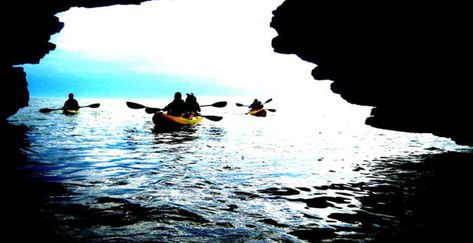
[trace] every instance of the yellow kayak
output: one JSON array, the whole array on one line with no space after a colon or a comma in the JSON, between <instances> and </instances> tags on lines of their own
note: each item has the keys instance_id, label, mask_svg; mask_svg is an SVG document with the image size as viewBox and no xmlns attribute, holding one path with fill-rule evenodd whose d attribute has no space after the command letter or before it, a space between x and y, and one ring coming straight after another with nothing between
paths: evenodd
<instances>
[{"instance_id":1,"label":"yellow kayak","mask_svg":"<svg viewBox=\"0 0 473 243\"><path fill-rule=\"evenodd\" d=\"M63 110L63 114L70 115L75 115L80 113L80 111L78 110Z\"/></svg>"},{"instance_id":2,"label":"yellow kayak","mask_svg":"<svg viewBox=\"0 0 473 243\"><path fill-rule=\"evenodd\" d=\"M161 128L177 128L185 126L193 126L202 122L203 118L202 116L195 116L187 118L185 117L181 117L169 115L161 112L156 112L153 116L152 120L155 125Z\"/></svg>"},{"instance_id":3,"label":"yellow kayak","mask_svg":"<svg viewBox=\"0 0 473 243\"><path fill-rule=\"evenodd\" d=\"M264 108L260 109L254 110L250 110L247 114L260 117L265 117L267 113L266 109Z\"/></svg>"}]
</instances>

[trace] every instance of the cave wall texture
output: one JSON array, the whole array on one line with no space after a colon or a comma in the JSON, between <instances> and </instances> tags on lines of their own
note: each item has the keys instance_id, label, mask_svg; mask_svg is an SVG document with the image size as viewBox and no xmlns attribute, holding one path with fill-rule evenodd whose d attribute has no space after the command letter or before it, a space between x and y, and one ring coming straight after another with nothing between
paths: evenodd
<instances>
[{"instance_id":1,"label":"cave wall texture","mask_svg":"<svg viewBox=\"0 0 473 243\"><path fill-rule=\"evenodd\" d=\"M331 89L352 104L373 106L371 116L366 119L366 124L380 128L411 132L428 132L439 136L448 137L460 144L473 145L471 106L473 99L469 85L471 78L472 34L472 20L471 7L464 3L453 1L433 1L422 3L402 1L338 1L334 0L314 1L286 0L273 14L271 25L278 32L278 36L273 39L272 45L276 52L297 55L304 60L318 65L311 73L315 79L321 80L328 79L332 80Z\"/></svg>"},{"instance_id":2,"label":"cave wall texture","mask_svg":"<svg viewBox=\"0 0 473 243\"><path fill-rule=\"evenodd\" d=\"M470 7L465 3L441 1L414 4L401 1L340 1L334 0L318 1L286 0L274 13L271 25L278 33L272 44L276 52L287 54L296 54L304 60L317 64L311 75L318 80L329 79L333 81L331 89L352 104L373 106L372 114L365 122L369 125L380 128L412 132L428 132L439 136L448 137L460 144L473 145L472 120L470 115L472 99L467 83L471 80L470 68L471 60L471 20ZM25 71L16 65L30 63L34 64L56 47L49 41L51 35L60 31L64 26L55 15L72 7L96 7L120 4L139 4L149 0L16 0L1 2L0 30L2 34L3 52L0 58L0 77L2 82L0 92L0 120L4 120L28 104L29 96Z\"/></svg>"}]
</instances>

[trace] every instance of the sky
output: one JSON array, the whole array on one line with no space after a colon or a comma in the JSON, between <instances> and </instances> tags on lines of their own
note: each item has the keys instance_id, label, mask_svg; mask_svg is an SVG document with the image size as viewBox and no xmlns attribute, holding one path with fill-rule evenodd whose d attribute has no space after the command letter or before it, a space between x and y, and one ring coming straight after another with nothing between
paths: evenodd
<instances>
[{"instance_id":1,"label":"sky","mask_svg":"<svg viewBox=\"0 0 473 243\"><path fill-rule=\"evenodd\" d=\"M52 37L51 42L56 44L57 48L35 65L24 65L29 82L31 96L53 96L64 97L66 92L74 92L86 97L116 97L125 96L139 97L168 96L177 90L205 95L244 95L269 94L285 91L298 92L314 81L310 74L315 65L303 61L294 55L284 55L273 52L270 41L278 34L269 26L273 12L284 0L158 0L144 3L140 5L116 6L88 9L84 8L73 8L57 15L65 25L62 31ZM300 82L298 88L293 88L296 81Z\"/></svg>"},{"instance_id":2,"label":"sky","mask_svg":"<svg viewBox=\"0 0 473 243\"><path fill-rule=\"evenodd\" d=\"M330 80L317 81L310 75L316 65L302 60L295 55L275 53L270 43L278 33L270 27L272 13L284 0L158 0L135 5L114 6L90 9L84 8L73 8L57 15L65 25L62 31L52 37L51 41L57 48L35 65L24 65L31 97L54 97L66 99L71 91L79 101L89 97L96 102L95 98L111 98L136 101L158 99L171 101L176 91L194 93L199 101L204 96L216 101L225 100L249 105L255 97L262 101L273 99L266 107L277 109L277 116L286 114L289 120L296 114L303 114L306 120L317 120L320 116L331 115L333 121L354 120L361 124L369 114L371 108L352 105L330 90Z\"/></svg>"}]
</instances>

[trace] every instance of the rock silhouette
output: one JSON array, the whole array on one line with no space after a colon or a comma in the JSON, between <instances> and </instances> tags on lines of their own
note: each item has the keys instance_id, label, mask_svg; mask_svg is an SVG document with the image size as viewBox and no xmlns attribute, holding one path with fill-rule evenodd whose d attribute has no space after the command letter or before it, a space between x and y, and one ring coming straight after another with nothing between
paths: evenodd
<instances>
[{"instance_id":1,"label":"rock silhouette","mask_svg":"<svg viewBox=\"0 0 473 243\"><path fill-rule=\"evenodd\" d=\"M34 0L19 0L17 1L7 1L0 3L0 31L2 38L2 54L0 57L0 77L2 81L0 92L0 121L5 121L6 118L16 113L19 109L28 105L29 95L26 75L22 67L16 67L16 65L27 64L37 64L47 54L55 49L55 44L49 42L51 35L58 33L65 25L54 15L67 10L72 7L99 7L120 4L139 4L148 0L69 0L65 1L49 0L40 1Z\"/></svg>"},{"instance_id":2,"label":"rock silhouette","mask_svg":"<svg viewBox=\"0 0 473 243\"><path fill-rule=\"evenodd\" d=\"M316 79L321 80L328 79L332 80L331 89L350 103L374 107L370 117L366 119L366 124L380 128L411 132L428 132L439 136L448 137L460 144L473 145L472 117L469 112L472 103L471 92L466 83L471 79L470 69L472 49L470 44L472 37L466 32L472 26L466 5L443 1L420 4L403 1L353 1L349 2L337 1L307 1L287 0L275 11L271 25L278 33L272 44L275 51L280 53L295 54L307 61L317 64L311 75Z\"/></svg>"}]
</instances>

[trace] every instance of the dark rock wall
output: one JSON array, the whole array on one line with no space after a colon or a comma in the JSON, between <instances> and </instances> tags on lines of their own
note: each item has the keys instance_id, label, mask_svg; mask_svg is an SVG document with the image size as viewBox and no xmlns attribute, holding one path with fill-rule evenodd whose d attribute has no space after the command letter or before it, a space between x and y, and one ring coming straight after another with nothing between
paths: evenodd
<instances>
[{"instance_id":1,"label":"dark rock wall","mask_svg":"<svg viewBox=\"0 0 473 243\"><path fill-rule=\"evenodd\" d=\"M26 75L22 68L18 67L10 67L0 66L1 83L0 96L0 118L5 118L10 116L16 113L19 108L27 106L29 98L29 93L27 87ZM1 119L0 123L2 123Z\"/></svg>"},{"instance_id":2,"label":"dark rock wall","mask_svg":"<svg viewBox=\"0 0 473 243\"><path fill-rule=\"evenodd\" d=\"M471 80L472 37L469 33L472 28L471 8L465 3L455 3L455 1L432 1L424 4L399 1L312 1L286 0L274 13L271 25L278 33L272 44L276 52L295 54L307 61L317 64L311 75L316 79L329 79L333 81L331 87L332 91L339 94L350 103L361 105L373 106L371 117L367 118L366 124L380 128L412 132L426 132L450 138L461 144L473 145L473 120L470 115L473 98L469 84Z\"/></svg>"},{"instance_id":3,"label":"dark rock wall","mask_svg":"<svg viewBox=\"0 0 473 243\"><path fill-rule=\"evenodd\" d=\"M55 48L54 44L48 42L50 35L58 32L63 26L55 16L53 10L40 4L47 1L20 1L14 1L2 2L0 5L0 27L2 42L2 54L0 57L0 78L1 82L0 97L0 119L3 119L16 113L19 108L27 106L29 98L26 76L22 68L12 66L27 63L38 63L43 56Z\"/></svg>"},{"instance_id":4,"label":"dark rock wall","mask_svg":"<svg viewBox=\"0 0 473 243\"><path fill-rule=\"evenodd\" d=\"M62 29L64 25L54 14L65 11L72 7L96 7L120 4L138 4L149 0L16 0L12 1L3 1L0 5L0 31L2 50L0 57L0 123L8 117L16 113L19 109L28 105L29 97L26 75L22 68L14 65L39 63L40 59L51 51L55 49L55 44L49 42L51 35L57 33Z\"/></svg>"}]
</instances>

